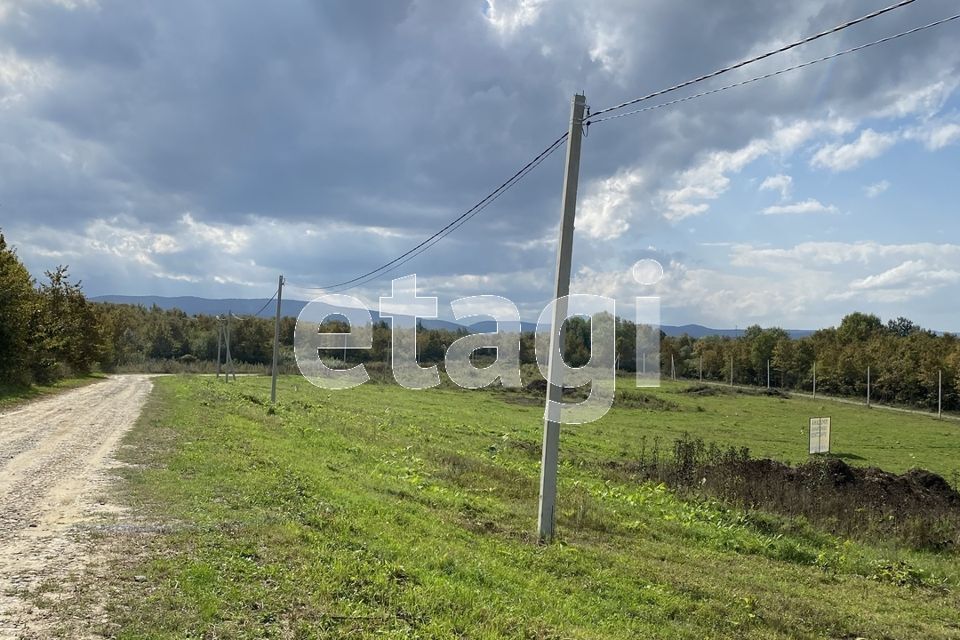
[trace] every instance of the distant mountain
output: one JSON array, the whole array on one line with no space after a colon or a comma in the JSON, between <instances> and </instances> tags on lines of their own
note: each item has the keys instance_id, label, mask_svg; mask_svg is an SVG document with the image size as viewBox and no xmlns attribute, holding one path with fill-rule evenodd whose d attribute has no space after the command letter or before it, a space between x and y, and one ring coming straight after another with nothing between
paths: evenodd
<instances>
[{"instance_id":1,"label":"distant mountain","mask_svg":"<svg viewBox=\"0 0 960 640\"><path fill-rule=\"evenodd\" d=\"M276 306L272 301L267 305L268 299L209 299L191 296L173 297L149 296L102 295L89 298L94 302L104 302L118 304L139 305L149 308L155 305L164 310L179 309L189 315L217 315L231 312L236 315L252 315L258 312L260 317L271 318L275 313ZM307 301L284 299L281 305L281 311L284 316L296 317L306 305ZM427 329L441 329L455 331L465 327L459 324L444 320L424 319L421 324ZM374 322L380 320L378 312L371 311Z\"/></svg>"},{"instance_id":2,"label":"distant mountain","mask_svg":"<svg viewBox=\"0 0 960 640\"><path fill-rule=\"evenodd\" d=\"M145 296L106 295L89 298L95 302L106 302L118 304L140 305L149 308L155 306L165 310L177 308L189 315L210 315L225 314L229 312L239 315L249 315L257 313L267 303L267 299L211 299L189 296L179 297ZM282 300L282 315L297 316L307 302L295 300ZM271 302L261 313L261 317L271 317L275 312L275 304Z\"/></svg>"},{"instance_id":3,"label":"distant mountain","mask_svg":"<svg viewBox=\"0 0 960 640\"><path fill-rule=\"evenodd\" d=\"M715 329L696 324L688 324L686 325L677 326L663 325L661 328L666 335L673 337L678 337L684 335L688 335L694 338L698 338L710 336L733 337L743 336L744 329ZM808 336L812 334L815 330L795 329L788 329L787 332L792 338L800 338Z\"/></svg>"},{"instance_id":4,"label":"distant mountain","mask_svg":"<svg viewBox=\"0 0 960 640\"><path fill-rule=\"evenodd\" d=\"M263 309L259 316L267 318L272 317L275 312L275 304L265 305L268 299L209 299L190 296L177 297L104 295L90 298L95 302L106 302L120 304L142 305L149 308L155 305L162 309L179 309L190 315L215 315L230 312L240 315L252 315ZM667 336L676 337L687 335L696 338L711 336L734 337L744 334L742 329L715 329L696 324L687 324L679 326L665 325L660 327ZM495 323L489 320L475 323L468 326L445 320L424 319L421 324L428 329L441 329L454 331L464 328L472 332L492 332L495 328ZM307 303L307 301L283 299L281 311L283 315L296 317ZM789 335L794 338L806 337L814 330L788 330ZM536 330L536 322L521 322L522 331L529 332ZM379 314L373 311L372 315L375 321L379 320Z\"/></svg>"}]
</instances>

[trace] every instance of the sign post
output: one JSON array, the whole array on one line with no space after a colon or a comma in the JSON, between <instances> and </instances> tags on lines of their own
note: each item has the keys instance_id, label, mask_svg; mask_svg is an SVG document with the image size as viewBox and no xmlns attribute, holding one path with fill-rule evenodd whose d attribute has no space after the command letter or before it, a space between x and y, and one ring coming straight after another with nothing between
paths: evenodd
<instances>
[{"instance_id":1,"label":"sign post","mask_svg":"<svg viewBox=\"0 0 960 640\"><path fill-rule=\"evenodd\" d=\"M810 419L809 424L809 454L829 453L830 449L831 425L831 417L815 417Z\"/></svg>"}]
</instances>

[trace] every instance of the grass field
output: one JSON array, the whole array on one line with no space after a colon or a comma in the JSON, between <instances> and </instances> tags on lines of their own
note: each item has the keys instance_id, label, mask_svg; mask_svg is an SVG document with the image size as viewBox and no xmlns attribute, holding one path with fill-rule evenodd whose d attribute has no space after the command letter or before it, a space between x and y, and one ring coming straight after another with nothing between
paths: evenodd
<instances>
[{"instance_id":1,"label":"grass field","mask_svg":"<svg viewBox=\"0 0 960 640\"><path fill-rule=\"evenodd\" d=\"M86 376L74 377L61 380L49 385L38 385L0 386L0 411L8 410L24 402L38 399L90 384L105 378L100 374L91 374Z\"/></svg>"},{"instance_id":2,"label":"grass field","mask_svg":"<svg viewBox=\"0 0 960 640\"><path fill-rule=\"evenodd\" d=\"M851 462L901 470L918 464L948 475L958 464L960 429L950 423L847 406L724 393L700 398L671 383L658 390L636 390L624 379L620 404L599 423L565 428L561 440L559 542L541 547L534 540L542 408L521 394L440 389L418 392L373 383L345 392L324 392L295 377L281 379L279 407L268 409L269 379L246 378L227 385L208 378L161 378L140 423L126 440L121 499L163 529L143 547L133 541L112 585L109 615L119 626L101 630L125 638L383 637L399 638L960 638L960 557L836 539L800 521L732 509L711 500L682 501L663 486L610 479L604 464L636 455L642 437L669 440L687 431L716 442L750 446L755 453L799 462L805 458L807 417L833 416L835 449Z\"/></svg>"}]
</instances>

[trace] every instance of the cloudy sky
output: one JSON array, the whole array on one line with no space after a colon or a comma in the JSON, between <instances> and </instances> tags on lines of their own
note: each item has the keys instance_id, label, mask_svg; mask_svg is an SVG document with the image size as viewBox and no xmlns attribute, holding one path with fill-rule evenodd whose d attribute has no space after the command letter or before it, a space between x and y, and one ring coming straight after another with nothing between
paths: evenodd
<instances>
[{"instance_id":1,"label":"cloudy sky","mask_svg":"<svg viewBox=\"0 0 960 640\"><path fill-rule=\"evenodd\" d=\"M572 93L582 90L594 110L676 83L882 7L888 2L647 0L327 1L270 3L107 0L0 0L0 226L33 273L65 263L90 293L268 298L280 272L292 283L287 296L307 299L305 287L341 281L377 266L417 243L482 198L567 128ZM852 309L911 318L935 329L960 331L960 236L956 221L960 199L960 20L866 51L702 99L594 125L584 143L572 289L616 296L627 316L633 296L659 294L666 322L742 327L752 323L808 329L832 324ZM422 294L439 295L444 317L453 297L490 293L510 297L532 321L551 292L563 160L562 151L449 238L391 276L416 273ZM960 11L955 0L919 0L905 8L680 93L677 97L761 74L924 24ZM666 273L655 288L638 284L630 267L645 257L660 260ZM390 290L389 276L351 292L374 303Z\"/></svg>"}]
</instances>

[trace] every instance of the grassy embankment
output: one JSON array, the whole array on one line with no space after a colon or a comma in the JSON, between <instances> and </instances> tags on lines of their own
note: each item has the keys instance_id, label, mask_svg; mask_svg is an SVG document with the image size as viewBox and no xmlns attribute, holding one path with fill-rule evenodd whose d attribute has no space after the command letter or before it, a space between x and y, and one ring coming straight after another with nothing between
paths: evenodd
<instances>
[{"instance_id":1,"label":"grassy embankment","mask_svg":"<svg viewBox=\"0 0 960 640\"><path fill-rule=\"evenodd\" d=\"M124 470L123 499L150 520L172 526L120 567L108 606L118 637L187 637L848 638L960 638L960 556L837 539L800 521L731 509L711 500L682 500L664 487L611 477L606 463L635 457L642 436L668 441L686 431L718 443L750 446L755 453L791 461L806 459L805 421L813 414L834 417L834 449L852 463L902 470L918 464L947 475L958 465L960 430L953 423L805 400L722 394L699 397L672 383L659 390L635 390L625 381L619 405L599 423L564 428L562 438L558 543L544 547L534 543L542 407L523 395L441 389L419 392L373 383L345 392L323 392L294 377L283 378L277 411L268 410L269 379L248 378L226 385L208 378L161 378L140 423L130 434L122 457L138 465Z\"/></svg>"},{"instance_id":2,"label":"grassy embankment","mask_svg":"<svg viewBox=\"0 0 960 640\"><path fill-rule=\"evenodd\" d=\"M48 385L18 385L12 386L0 385L0 411L8 410L23 403L57 394L105 379L103 374L91 374L86 376L66 378Z\"/></svg>"}]
</instances>

